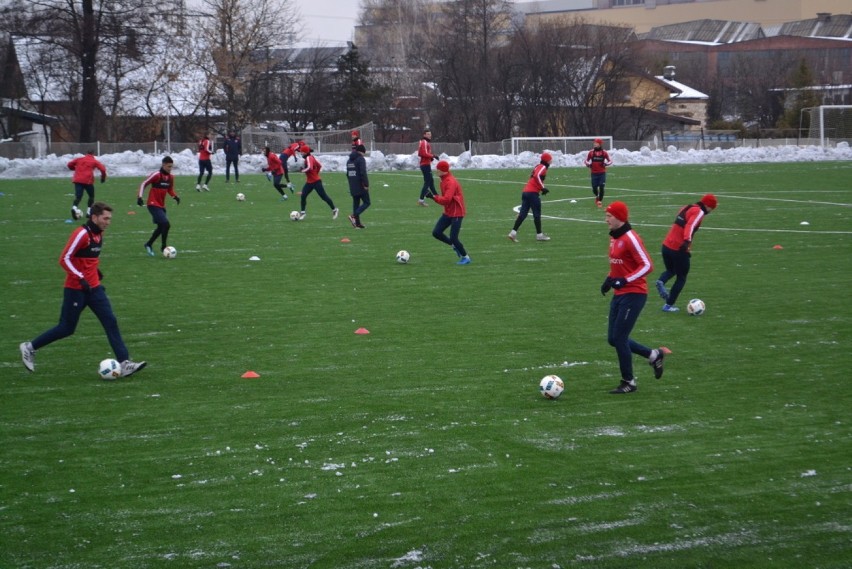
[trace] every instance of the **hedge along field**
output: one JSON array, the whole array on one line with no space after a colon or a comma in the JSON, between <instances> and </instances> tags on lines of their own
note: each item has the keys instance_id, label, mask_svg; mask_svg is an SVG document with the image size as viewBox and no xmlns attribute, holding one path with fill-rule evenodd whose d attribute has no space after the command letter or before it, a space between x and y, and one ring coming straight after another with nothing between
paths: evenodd
<instances>
[{"instance_id":1,"label":"hedge along field","mask_svg":"<svg viewBox=\"0 0 852 569\"><path fill-rule=\"evenodd\" d=\"M371 173L373 205L362 217L367 229L353 230L345 217L351 204L342 174L323 177L342 215L338 219L312 194L305 222L289 221L297 195L284 202L261 176L241 176L241 185L225 185L218 171L208 193L196 193L191 176L177 180L183 204L168 207L177 259L149 258L141 247L153 228L146 210L135 206L136 179L111 178L95 190L116 209L101 258L104 281L133 359L149 361L142 373L111 383L96 378L97 363L112 354L96 318L86 312L75 335L38 351L34 375L22 367L17 346L56 323L63 276L57 258L74 224L66 224L73 188L68 180L0 180L2 279L3 396L0 420L0 567L129 567L530 568L848 567L850 544L850 312L852 164L846 163L770 164L610 168L606 200L624 199L660 274L660 244L679 208L713 191L720 201L695 238L690 277L679 304L697 296L708 304L702 317L662 313L660 299L652 293L633 335L644 344L671 348L662 380L637 357L638 393L609 396L619 377L614 350L605 342L608 302L598 290L607 270L608 234L582 169L551 169L544 205L546 243L535 242L532 218L523 223L517 244L506 239L528 170L456 171L469 205L461 235L474 263L458 267L453 251L430 236L440 208L416 206L420 172ZM563 398L549 402L538 394L539 378L552 372L567 382ZM398 249L411 251L409 265L394 262Z\"/></svg>"}]
</instances>

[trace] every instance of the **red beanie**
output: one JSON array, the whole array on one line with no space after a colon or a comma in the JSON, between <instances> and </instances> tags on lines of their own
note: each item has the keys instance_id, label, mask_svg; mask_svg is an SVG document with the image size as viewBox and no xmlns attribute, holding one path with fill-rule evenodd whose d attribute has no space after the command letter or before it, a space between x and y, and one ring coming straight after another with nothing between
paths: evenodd
<instances>
[{"instance_id":1,"label":"red beanie","mask_svg":"<svg viewBox=\"0 0 852 569\"><path fill-rule=\"evenodd\" d=\"M549 152L544 152L543 154L542 152L540 159L541 161L549 164L552 160L552 156Z\"/></svg>"},{"instance_id":2,"label":"red beanie","mask_svg":"<svg viewBox=\"0 0 852 569\"><path fill-rule=\"evenodd\" d=\"M615 201L608 205L605 211L620 221L627 222L629 213L626 204L620 201Z\"/></svg>"},{"instance_id":3,"label":"red beanie","mask_svg":"<svg viewBox=\"0 0 852 569\"><path fill-rule=\"evenodd\" d=\"M437 164L436 166L437 170L441 171L442 172L449 172L450 168L450 165L448 161L444 160L440 160Z\"/></svg>"},{"instance_id":4,"label":"red beanie","mask_svg":"<svg viewBox=\"0 0 852 569\"><path fill-rule=\"evenodd\" d=\"M712 194L708 193L699 200L702 204L711 209L716 209L717 205L717 201L716 197Z\"/></svg>"},{"instance_id":5,"label":"red beanie","mask_svg":"<svg viewBox=\"0 0 852 569\"><path fill-rule=\"evenodd\" d=\"M594 140L594 144L603 144L603 140L600 138L595 138Z\"/></svg>"}]
</instances>

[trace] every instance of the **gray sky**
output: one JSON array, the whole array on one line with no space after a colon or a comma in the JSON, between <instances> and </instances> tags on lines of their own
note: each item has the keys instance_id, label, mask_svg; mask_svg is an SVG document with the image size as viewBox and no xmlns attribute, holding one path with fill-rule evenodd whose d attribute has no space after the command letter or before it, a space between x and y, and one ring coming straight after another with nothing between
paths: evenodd
<instances>
[{"instance_id":1,"label":"gray sky","mask_svg":"<svg viewBox=\"0 0 852 569\"><path fill-rule=\"evenodd\" d=\"M304 26L302 44L312 45L318 42L331 46L344 45L346 41L352 40L353 31L356 24L360 4L359 0L309 0L299 2L299 9L301 13Z\"/></svg>"}]
</instances>

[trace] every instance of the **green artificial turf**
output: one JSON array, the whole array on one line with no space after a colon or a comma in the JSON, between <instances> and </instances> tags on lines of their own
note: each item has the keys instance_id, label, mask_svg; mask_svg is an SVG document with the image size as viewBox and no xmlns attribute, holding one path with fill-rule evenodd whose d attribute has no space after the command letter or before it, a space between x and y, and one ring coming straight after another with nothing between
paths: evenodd
<instances>
[{"instance_id":1,"label":"green artificial turf","mask_svg":"<svg viewBox=\"0 0 852 569\"><path fill-rule=\"evenodd\" d=\"M134 205L139 179L113 177L96 192L116 209L100 262L105 284L133 359L149 362L141 373L109 384L97 378L97 362L112 355L100 325L87 311L75 335L38 351L34 375L22 368L17 346L56 324L64 275L56 261L70 231L71 184L65 179L0 181L0 277L3 397L0 406L0 568L731 568L848 568L852 549L852 430L850 424L852 237L852 163L756 164L610 168L606 200L623 199L661 274L660 244L679 208L713 191L720 202L695 238L690 276L677 314L664 314L654 288L632 336L644 344L671 348L662 380L637 357L638 392L620 397L607 394L620 380L614 351L605 341L609 298L598 291L607 270L608 231L593 201L586 169L551 169L544 204L546 243L536 242L531 217L522 226L517 244L506 239L528 170L457 171L469 209L460 235L474 263L457 267L455 253L430 235L441 208L416 206L421 180L417 171L370 173L373 205L362 217L366 230L354 230L346 219L351 203L342 173L323 177L342 215L336 221L315 194L309 198L306 221L290 222L297 195L284 204L262 176L243 176L241 185L224 185L218 172L208 193L196 193L189 175L177 180L183 203L168 207L177 259L149 258L141 247L153 228L147 211ZM556 402L540 397L537 382L551 372L565 379L566 391ZM690 297L704 299L708 311L698 318L682 311ZM399 249L411 251L410 264L395 263Z\"/></svg>"}]
</instances>

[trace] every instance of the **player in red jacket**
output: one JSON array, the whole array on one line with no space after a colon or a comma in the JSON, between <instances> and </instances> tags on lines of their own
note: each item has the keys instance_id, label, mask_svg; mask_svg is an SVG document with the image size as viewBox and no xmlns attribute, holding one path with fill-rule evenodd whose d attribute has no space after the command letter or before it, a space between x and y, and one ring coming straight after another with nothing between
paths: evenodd
<instances>
[{"instance_id":1,"label":"player in red jacket","mask_svg":"<svg viewBox=\"0 0 852 569\"><path fill-rule=\"evenodd\" d=\"M198 155L199 173L197 178L196 191L209 191L208 185L212 176L212 162L211 158L213 153L212 144L208 135L206 133L203 138L198 141ZM206 171L207 174L206 179L202 185L201 181Z\"/></svg>"},{"instance_id":2,"label":"player in red jacket","mask_svg":"<svg viewBox=\"0 0 852 569\"><path fill-rule=\"evenodd\" d=\"M36 351L56 341L74 334L83 310L88 306L96 316L103 327L116 359L121 363L121 373L124 378L146 367L146 362L133 362L120 333L117 321L104 288L101 284L102 274L99 268L99 258L103 244L103 232L110 226L113 209L103 202L95 202L91 207L90 216L86 223L73 231L60 256L59 263L65 272L64 297L58 324L29 342L20 343L23 364L30 372L34 372L34 359Z\"/></svg>"},{"instance_id":3,"label":"player in red jacket","mask_svg":"<svg viewBox=\"0 0 852 569\"><path fill-rule=\"evenodd\" d=\"M439 172L441 193L428 193L428 197L444 207L444 212L437 222L432 232L433 237L451 246L459 258L457 264L462 265L470 264L471 260L465 248L459 239L459 235L466 210L462 188L456 179L450 172L450 165L446 160L440 160L436 167ZM443 233L450 227L450 236L448 237Z\"/></svg>"},{"instance_id":4,"label":"player in red jacket","mask_svg":"<svg viewBox=\"0 0 852 569\"><path fill-rule=\"evenodd\" d=\"M142 197L147 186L151 186L148 196L147 207L156 227L151 236L144 246L146 251L150 256L154 256L153 245L157 238L161 237L161 252L167 245L168 235L170 228L170 223L166 215L165 198L167 194L171 196L179 206L181 198L174 192L174 177L171 173L173 165L173 160L170 156L166 156L162 160L160 169L147 177L139 187L137 195L137 205L141 207L144 203Z\"/></svg>"},{"instance_id":5,"label":"player in red jacket","mask_svg":"<svg viewBox=\"0 0 852 569\"><path fill-rule=\"evenodd\" d=\"M279 155L279 158L282 165L284 178L287 182L286 186L292 194L294 191L294 187L289 176L289 171L288 162L291 157L295 160L296 154L304 143L303 141L296 141L285 147Z\"/></svg>"},{"instance_id":6,"label":"player in red jacket","mask_svg":"<svg viewBox=\"0 0 852 569\"><path fill-rule=\"evenodd\" d=\"M107 172L106 168L94 155L94 150L89 150L86 155L73 159L67 163L67 167L74 172L72 178L75 188L75 198L72 204L71 213L74 220L78 219L82 216L82 212L78 207L85 191L88 195L88 200L87 205L90 209L95 200L94 193L94 170L100 170L100 182L105 183L107 176Z\"/></svg>"},{"instance_id":7,"label":"player in red jacket","mask_svg":"<svg viewBox=\"0 0 852 569\"><path fill-rule=\"evenodd\" d=\"M591 170L591 184L597 207L602 207L602 202L604 197L606 178L606 167L613 164L607 151L602 148L603 140L599 138L595 138L593 148L588 154L583 163Z\"/></svg>"},{"instance_id":8,"label":"player in red jacket","mask_svg":"<svg viewBox=\"0 0 852 569\"><path fill-rule=\"evenodd\" d=\"M418 201L418 205L426 206L425 198L428 197L427 193L433 195L436 193L432 171L431 164L437 157L432 154L431 140L432 134L430 129L426 129L423 133L418 148L419 165L424 181Z\"/></svg>"},{"instance_id":9,"label":"player in red jacket","mask_svg":"<svg viewBox=\"0 0 852 569\"><path fill-rule=\"evenodd\" d=\"M328 204L332 210L332 219L337 219L339 210L325 191L320 175L322 167L321 163L312 154L312 149L306 145L302 145L299 150L305 161L304 167L301 171L306 174L306 182L302 189L301 198L301 203L300 220L304 220L306 216L306 201L308 196L311 192L316 191L320 198Z\"/></svg>"},{"instance_id":10,"label":"player in red jacket","mask_svg":"<svg viewBox=\"0 0 852 569\"><path fill-rule=\"evenodd\" d=\"M686 283L691 264L691 245L695 234L700 227L704 217L717 207L717 198L712 194L706 194L696 203L685 206L678 213L662 245L662 255L666 269L656 282L656 287L660 296L666 301L661 310L667 312L676 312L680 310L674 305ZM665 285L672 277L676 277L671 291L667 291Z\"/></svg>"},{"instance_id":11,"label":"player in red jacket","mask_svg":"<svg viewBox=\"0 0 852 569\"><path fill-rule=\"evenodd\" d=\"M264 148L263 153L267 160L267 166L261 169L263 172L267 173L268 178L270 175L273 185L280 195L280 201L284 201L288 199L288 195L284 192L284 186L280 183L285 173L280 157L270 150L268 146Z\"/></svg>"},{"instance_id":12,"label":"player in red jacket","mask_svg":"<svg viewBox=\"0 0 852 569\"><path fill-rule=\"evenodd\" d=\"M612 288L614 292L610 307L608 325L608 343L616 349L622 379L620 385L609 392L616 395L634 392L638 389L633 372L632 353L646 358L653 369L656 379L662 377L665 348L651 349L631 339L630 334L647 300L646 276L653 271L652 261L640 237L632 228L628 220L628 208L623 202L615 201L606 208L605 220L610 230L609 272L600 289L603 296Z\"/></svg>"},{"instance_id":13,"label":"player in red jacket","mask_svg":"<svg viewBox=\"0 0 852 569\"><path fill-rule=\"evenodd\" d=\"M522 191L522 201L520 210L513 227L507 236L511 241L518 242L517 231L532 209L537 241L549 241L550 237L542 232L541 217L541 203L540 194L548 195L549 191L544 184L548 168L552 161L551 153L545 152L541 154L539 165L535 166L531 173L528 181Z\"/></svg>"}]
</instances>

